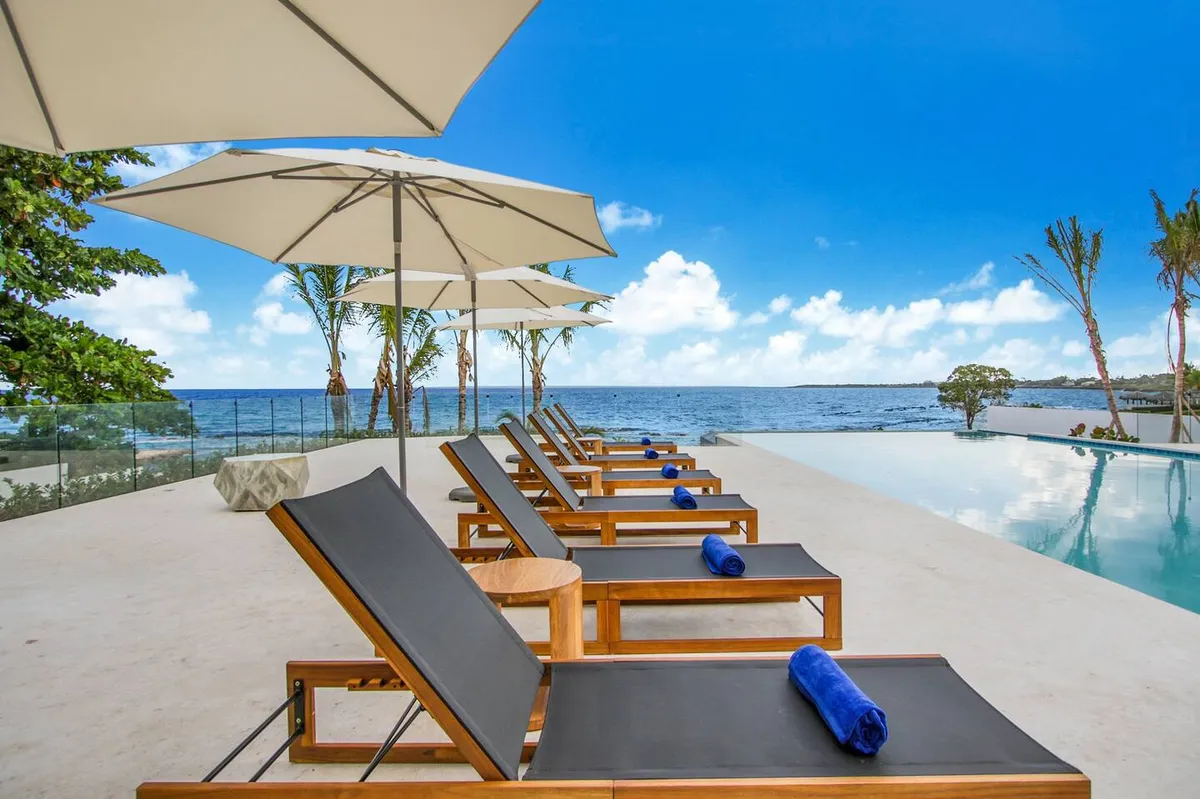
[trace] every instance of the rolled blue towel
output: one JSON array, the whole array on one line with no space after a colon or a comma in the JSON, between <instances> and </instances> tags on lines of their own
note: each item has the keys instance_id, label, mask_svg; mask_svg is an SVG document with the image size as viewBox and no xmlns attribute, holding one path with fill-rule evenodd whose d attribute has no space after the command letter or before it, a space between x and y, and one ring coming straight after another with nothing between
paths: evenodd
<instances>
[{"instance_id":1,"label":"rolled blue towel","mask_svg":"<svg viewBox=\"0 0 1200 799\"><path fill-rule=\"evenodd\" d=\"M679 468L673 463L667 463L661 468L661 473L664 478L671 479L677 478L679 474Z\"/></svg>"},{"instance_id":2,"label":"rolled blue towel","mask_svg":"<svg viewBox=\"0 0 1200 799\"><path fill-rule=\"evenodd\" d=\"M678 485L673 488L672 502L681 508L688 510L695 510L698 504L695 498L687 488L682 485Z\"/></svg>"},{"instance_id":3,"label":"rolled blue towel","mask_svg":"<svg viewBox=\"0 0 1200 799\"><path fill-rule=\"evenodd\" d=\"M739 554L717 534L710 534L702 540L701 553L708 568L714 575L741 576L745 570L745 563Z\"/></svg>"},{"instance_id":4,"label":"rolled blue towel","mask_svg":"<svg viewBox=\"0 0 1200 799\"><path fill-rule=\"evenodd\" d=\"M653 441L648 437L643 437L640 442L642 446L649 446Z\"/></svg>"},{"instance_id":5,"label":"rolled blue towel","mask_svg":"<svg viewBox=\"0 0 1200 799\"><path fill-rule=\"evenodd\" d=\"M806 700L813 704L830 730L841 744L863 755L875 755L888 739L886 713L861 691L831 656L818 646L809 644L799 649L791 656L788 668L789 678Z\"/></svg>"},{"instance_id":6,"label":"rolled blue towel","mask_svg":"<svg viewBox=\"0 0 1200 799\"><path fill-rule=\"evenodd\" d=\"M652 448L647 448L644 453L644 457L647 459L656 459L659 457L659 453Z\"/></svg>"}]
</instances>

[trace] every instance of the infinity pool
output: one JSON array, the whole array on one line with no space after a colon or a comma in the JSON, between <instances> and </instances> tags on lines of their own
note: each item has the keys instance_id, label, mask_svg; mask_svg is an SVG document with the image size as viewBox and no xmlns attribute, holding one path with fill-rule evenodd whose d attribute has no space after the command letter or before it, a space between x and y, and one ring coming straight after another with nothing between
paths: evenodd
<instances>
[{"instance_id":1,"label":"infinity pool","mask_svg":"<svg viewBox=\"0 0 1200 799\"><path fill-rule=\"evenodd\" d=\"M963 524L1195 612L1200 612L1200 499L1192 499L1200 460L1031 440L1022 437L979 433L921 432L746 434L739 437L750 443L879 492L922 507Z\"/></svg>"}]
</instances>

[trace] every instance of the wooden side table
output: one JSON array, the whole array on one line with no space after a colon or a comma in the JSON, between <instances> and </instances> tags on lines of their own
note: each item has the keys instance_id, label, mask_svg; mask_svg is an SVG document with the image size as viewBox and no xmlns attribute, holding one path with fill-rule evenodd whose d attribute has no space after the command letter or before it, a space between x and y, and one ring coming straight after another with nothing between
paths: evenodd
<instances>
[{"instance_id":1,"label":"wooden side table","mask_svg":"<svg viewBox=\"0 0 1200 799\"><path fill-rule=\"evenodd\" d=\"M595 435L585 435L581 436L577 436L576 440L585 447L591 446L592 454L599 455L603 455L603 445L604 441L603 436Z\"/></svg>"},{"instance_id":2,"label":"wooden side table","mask_svg":"<svg viewBox=\"0 0 1200 799\"><path fill-rule=\"evenodd\" d=\"M513 558L482 564L471 569L470 573L482 590L501 608L504 603L549 601L550 655L552 661L581 659L584 653L582 607L582 575L579 566L568 561L549 558Z\"/></svg>"},{"instance_id":3,"label":"wooden side table","mask_svg":"<svg viewBox=\"0 0 1200 799\"><path fill-rule=\"evenodd\" d=\"M579 476L586 477L588 481L588 491L590 496L603 496L602 476L604 472L600 466L582 465L561 465L557 467L558 471L566 477Z\"/></svg>"}]
</instances>

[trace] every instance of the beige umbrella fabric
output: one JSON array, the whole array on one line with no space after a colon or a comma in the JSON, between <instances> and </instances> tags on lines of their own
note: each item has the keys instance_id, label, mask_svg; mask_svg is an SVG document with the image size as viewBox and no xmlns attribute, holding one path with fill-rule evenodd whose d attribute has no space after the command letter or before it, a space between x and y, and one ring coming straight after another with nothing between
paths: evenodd
<instances>
[{"instance_id":1,"label":"beige umbrella fabric","mask_svg":"<svg viewBox=\"0 0 1200 799\"><path fill-rule=\"evenodd\" d=\"M253 0L0 0L0 144L53 153L182 142L347 136L440 136L467 91L537 4L537 0Z\"/></svg>"}]
</instances>

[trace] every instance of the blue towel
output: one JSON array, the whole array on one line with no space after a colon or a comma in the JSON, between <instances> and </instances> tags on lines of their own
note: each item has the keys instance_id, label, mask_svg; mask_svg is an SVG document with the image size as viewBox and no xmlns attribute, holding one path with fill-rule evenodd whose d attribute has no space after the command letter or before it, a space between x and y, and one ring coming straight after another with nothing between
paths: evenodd
<instances>
[{"instance_id":1,"label":"blue towel","mask_svg":"<svg viewBox=\"0 0 1200 799\"><path fill-rule=\"evenodd\" d=\"M644 453L644 457L647 459L656 459L659 457L659 453L655 450L651 448L647 448Z\"/></svg>"},{"instance_id":2,"label":"blue towel","mask_svg":"<svg viewBox=\"0 0 1200 799\"><path fill-rule=\"evenodd\" d=\"M661 468L661 473L664 478L671 479L677 478L679 474L679 468L673 463L667 463Z\"/></svg>"},{"instance_id":3,"label":"blue towel","mask_svg":"<svg viewBox=\"0 0 1200 799\"><path fill-rule=\"evenodd\" d=\"M886 713L863 693L829 654L818 646L809 644L799 649L790 658L788 669L790 680L807 700L814 705L827 726L841 744L863 755L875 755L888 739Z\"/></svg>"},{"instance_id":4,"label":"blue towel","mask_svg":"<svg viewBox=\"0 0 1200 799\"><path fill-rule=\"evenodd\" d=\"M681 508L688 510L695 510L698 504L695 498L687 488L681 485L678 485L673 489L672 502Z\"/></svg>"},{"instance_id":5,"label":"blue towel","mask_svg":"<svg viewBox=\"0 0 1200 799\"><path fill-rule=\"evenodd\" d=\"M701 554L708 568L714 575L741 576L745 570L745 563L739 554L717 534L710 534L702 540Z\"/></svg>"},{"instance_id":6,"label":"blue towel","mask_svg":"<svg viewBox=\"0 0 1200 799\"><path fill-rule=\"evenodd\" d=\"M647 446L651 445L652 441L649 437L643 437L640 442L642 446Z\"/></svg>"}]
</instances>

